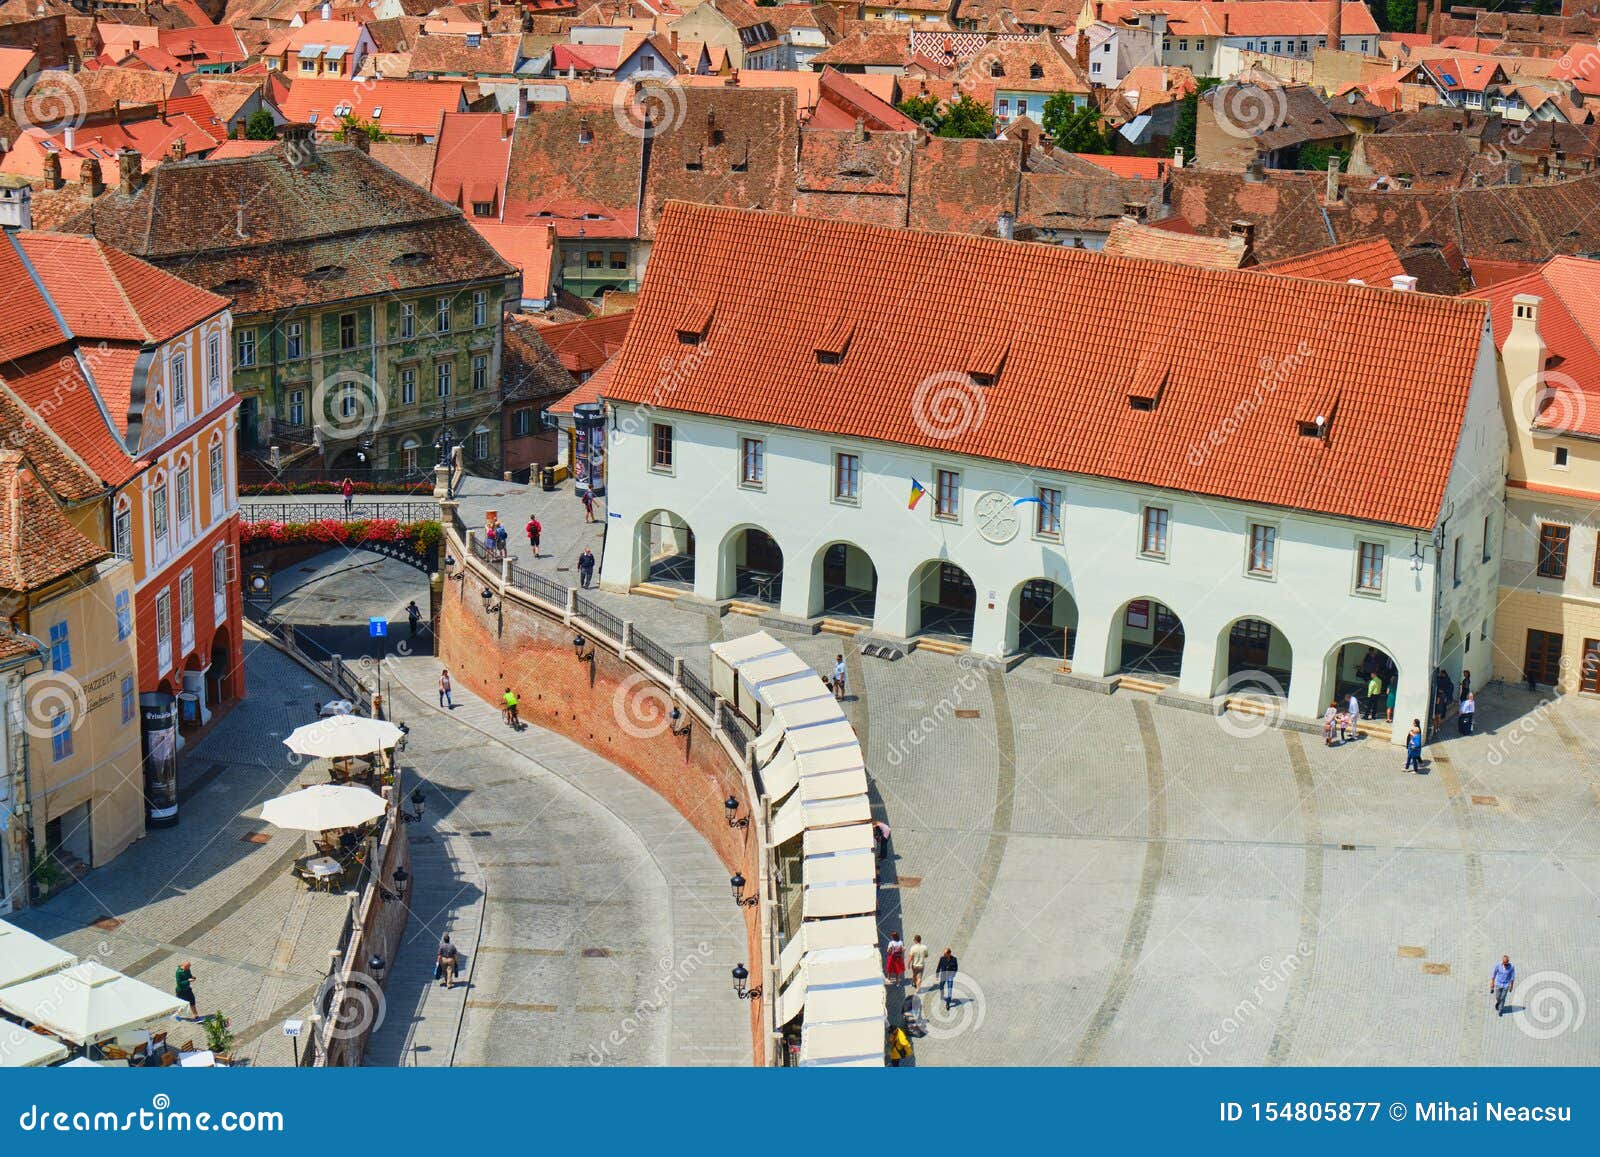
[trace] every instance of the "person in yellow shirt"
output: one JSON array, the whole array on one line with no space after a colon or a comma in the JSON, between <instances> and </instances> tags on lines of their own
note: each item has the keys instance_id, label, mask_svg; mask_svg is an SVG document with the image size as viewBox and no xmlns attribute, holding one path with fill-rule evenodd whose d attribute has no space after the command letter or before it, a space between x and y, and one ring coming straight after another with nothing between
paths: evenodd
<instances>
[{"instance_id":1,"label":"person in yellow shirt","mask_svg":"<svg viewBox=\"0 0 1600 1157\"><path fill-rule=\"evenodd\" d=\"M893 1066L898 1067L902 1061L912 1056L912 1046L910 1040L903 1027L896 1026L889 1031L888 1055L889 1063Z\"/></svg>"},{"instance_id":2,"label":"person in yellow shirt","mask_svg":"<svg viewBox=\"0 0 1600 1157\"><path fill-rule=\"evenodd\" d=\"M518 715L519 697L508 687L504 694L504 714L505 722L514 729L520 729L520 721Z\"/></svg>"}]
</instances>

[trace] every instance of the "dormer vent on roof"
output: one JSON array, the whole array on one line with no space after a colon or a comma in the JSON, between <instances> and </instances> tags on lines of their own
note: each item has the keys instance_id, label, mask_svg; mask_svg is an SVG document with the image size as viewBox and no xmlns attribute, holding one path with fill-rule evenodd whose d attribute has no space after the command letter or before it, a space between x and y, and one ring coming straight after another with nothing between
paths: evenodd
<instances>
[{"instance_id":1,"label":"dormer vent on roof","mask_svg":"<svg viewBox=\"0 0 1600 1157\"><path fill-rule=\"evenodd\" d=\"M1302 412L1302 416L1297 421L1297 429L1300 437L1315 438L1325 441L1329 437L1338 406L1338 398L1325 399L1308 414Z\"/></svg>"},{"instance_id":2,"label":"dormer vent on roof","mask_svg":"<svg viewBox=\"0 0 1600 1157\"><path fill-rule=\"evenodd\" d=\"M818 364L827 365L837 365L843 361L853 335L855 324L853 320L841 317L822 329L814 343L814 350Z\"/></svg>"},{"instance_id":3,"label":"dormer vent on roof","mask_svg":"<svg viewBox=\"0 0 1600 1157\"><path fill-rule=\"evenodd\" d=\"M683 344L699 345L706 340L715 310L715 299L707 297L691 299L684 304L674 327L679 341Z\"/></svg>"},{"instance_id":4,"label":"dormer vent on roof","mask_svg":"<svg viewBox=\"0 0 1600 1157\"><path fill-rule=\"evenodd\" d=\"M968 354L965 372L974 384L980 386L993 386L999 377L1009 351L1009 338L998 337L977 343Z\"/></svg>"}]
</instances>

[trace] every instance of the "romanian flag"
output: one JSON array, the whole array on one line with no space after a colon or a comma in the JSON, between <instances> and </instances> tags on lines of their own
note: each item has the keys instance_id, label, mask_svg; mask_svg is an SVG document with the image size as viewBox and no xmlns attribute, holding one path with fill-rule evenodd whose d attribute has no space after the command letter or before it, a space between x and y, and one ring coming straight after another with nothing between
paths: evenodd
<instances>
[{"instance_id":1,"label":"romanian flag","mask_svg":"<svg viewBox=\"0 0 1600 1157\"><path fill-rule=\"evenodd\" d=\"M927 493L927 489L919 482L914 477L911 481L911 489L908 504L908 510L914 510L922 497Z\"/></svg>"}]
</instances>

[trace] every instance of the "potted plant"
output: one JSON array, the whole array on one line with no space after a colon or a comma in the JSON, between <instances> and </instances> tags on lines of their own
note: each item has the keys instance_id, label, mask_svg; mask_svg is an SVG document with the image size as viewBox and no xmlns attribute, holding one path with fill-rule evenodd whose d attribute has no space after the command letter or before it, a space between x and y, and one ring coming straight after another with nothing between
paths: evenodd
<instances>
[{"instance_id":1,"label":"potted plant","mask_svg":"<svg viewBox=\"0 0 1600 1157\"><path fill-rule=\"evenodd\" d=\"M231 1063L231 1049L236 1041L226 1019L218 1012L206 1018L203 1023L207 1047L214 1055L216 1062L223 1064Z\"/></svg>"}]
</instances>

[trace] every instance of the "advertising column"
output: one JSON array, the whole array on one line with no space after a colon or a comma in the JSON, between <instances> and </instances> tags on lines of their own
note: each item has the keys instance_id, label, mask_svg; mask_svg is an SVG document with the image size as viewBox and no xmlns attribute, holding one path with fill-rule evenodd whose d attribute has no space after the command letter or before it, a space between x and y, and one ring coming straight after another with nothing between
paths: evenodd
<instances>
[{"instance_id":1,"label":"advertising column","mask_svg":"<svg viewBox=\"0 0 1600 1157\"><path fill-rule=\"evenodd\" d=\"M145 801L148 828L174 826L178 821L177 765L178 713L176 701L170 696L159 694L146 694L140 696L140 712Z\"/></svg>"}]
</instances>

